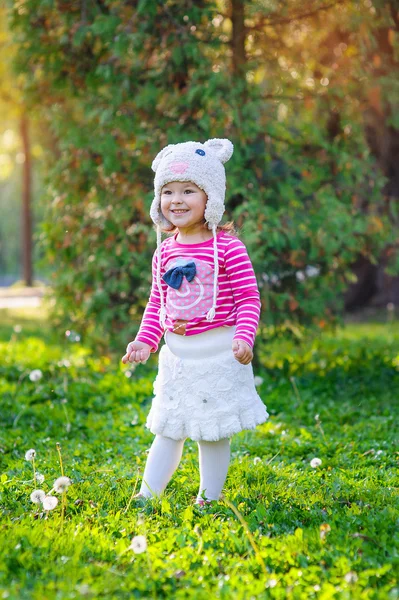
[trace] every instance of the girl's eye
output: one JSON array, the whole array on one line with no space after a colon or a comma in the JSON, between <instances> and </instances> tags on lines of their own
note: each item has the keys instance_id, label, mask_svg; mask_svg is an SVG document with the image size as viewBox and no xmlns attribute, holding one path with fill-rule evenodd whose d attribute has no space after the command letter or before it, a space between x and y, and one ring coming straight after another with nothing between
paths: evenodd
<instances>
[{"instance_id":1,"label":"girl's eye","mask_svg":"<svg viewBox=\"0 0 399 600\"><path fill-rule=\"evenodd\" d=\"M166 190L161 193L163 194L169 194L171 193L170 190ZM191 192L195 193L195 190L190 189L186 189L185 192Z\"/></svg>"}]
</instances>

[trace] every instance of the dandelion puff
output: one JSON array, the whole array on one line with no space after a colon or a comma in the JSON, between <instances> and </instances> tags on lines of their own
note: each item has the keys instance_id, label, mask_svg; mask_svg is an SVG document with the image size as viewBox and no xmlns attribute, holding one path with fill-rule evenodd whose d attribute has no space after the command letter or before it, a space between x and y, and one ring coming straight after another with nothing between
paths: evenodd
<instances>
[{"instance_id":1,"label":"dandelion puff","mask_svg":"<svg viewBox=\"0 0 399 600\"><path fill-rule=\"evenodd\" d=\"M263 378L259 376L255 376L254 378L254 382L255 386L259 386L263 383L264 379Z\"/></svg>"},{"instance_id":2,"label":"dandelion puff","mask_svg":"<svg viewBox=\"0 0 399 600\"><path fill-rule=\"evenodd\" d=\"M70 361L66 359L61 359L63 360L58 361L57 365L60 367L64 367L69 368L71 366L71 362Z\"/></svg>"},{"instance_id":3,"label":"dandelion puff","mask_svg":"<svg viewBox=\"0 0 399 600\"><path fill-rule=\"evenodd\" d=\"M91 589L89 585L87 584L79 584L81 585L76 585L76 590L82 595L88 595L91 593Z\"/></svg>"},{"instance_id":4,"label":"dandelion puff","mask_svg":"<svg viewBox=\"0 0 399 600\"><path fill-rule=\"evenodd\" d=\"M28 461L33 461L36 455L36 453L35 449L29 449L25 454L25 459Z\"/></svg>"},{"instance_id":5,"label":"dandelion puff","mask_svg":"<svg viewBox=\"0 0 399 600\"><path fill-rule=\"evenodd\" d=\"M254 461L254 465L255 465L260 462L261 462L261 458L259 457L255 457L253 463Z\"/></svg>"},{"instance_id":6,"label":"dandelion puff","mask_svg":"<svg viewBox=\"0 0 399 600\"><path fill-rule=\"evenodd\" d=\"M72 483L71 479L70 478L65 476L60 477L54 481L53 487L56 493L61 493L65 492Z\"/></svg>"},{"instance_id":7,"label":"dandelion puff","mask_svg":"<svg viewBox=\"0 0 399 600\"><path fill-rule=\"evenodd\" d=\"M31 501L36 504L41 504L46 496L46 494L43 490L39 489L33 491L30 496Z\"/></svg>"},{"instance_id":8,"label":"dandelion puff","mask_svg":"<svg viewBox=\"0 0 399 600\"><path fill-rule=\"evenodd\" d=\"M32 371L31 372L29 375L29 379L33 382L35 382L41 379L43 374L42 375L42 371L38 369L36 369Z\"/></svg>"},{"instance_id":9,"label":"dandelion puff","mask_svg":"<svg viewBox=\"0 0 399 600\"><path fill-rule=\"evenodd\" d=\"M36 478L37 482L41 484L42 483L43 483L45 479L44 475L40 473L36 473Z\"/></svg>"},{"instance_id":10,"label":"dandelion puff","mask_svg":"<svg viewBox=\"0 0 399 600\"><path fill-rule=\"evenodd\" d=\"M348 572L344 577L345 581L348 583L356 583L358 579L358 577L356 573L352 571L350 572Z\"/></svg>"},{"instance_id":11,"label":"dandelion puff","mask_svg":"<svg viewBox=\"0 0 399 600\"><path fill-rule=\"evenodd\" d=\"M56 507L58 503L58 499L54 496L50 495L46 495L43 500L42 502L43 506L43 509L47 511L52 510Z\"/></svg>"},{"instance_id":12,"label":"dandelion puff","mask_svg":"<svg viewBox=\"0 0 399 600\"><path fill-rule=\"evenodd\" d=\"M147 548L147 541L144 535L139 535L134 537L129 548L130 549L132 550L137 554L144 552Z\"/></svg>"},{"instance_id":13,"label":"dandelion puff","mask_svg":"<svg viewBox=\"0 0 399 600\"><path fill-rule=\"evenodd\" d=\"M319 467L322 463L321 459L317 458L313 458L310 462L310 466L313 468L315 468Z\"/></svg>"},{"instance_id":14,"label":"dandelion puff","mask_svg":"<svg viewBox=\"0 0 399 600\"><path fill-rule=\"evenodd\" d=\"M18 324L13 327L15 328L13 328L16 333L20 333L22 330L22 326Z\"/></svg>"}]
</instances>

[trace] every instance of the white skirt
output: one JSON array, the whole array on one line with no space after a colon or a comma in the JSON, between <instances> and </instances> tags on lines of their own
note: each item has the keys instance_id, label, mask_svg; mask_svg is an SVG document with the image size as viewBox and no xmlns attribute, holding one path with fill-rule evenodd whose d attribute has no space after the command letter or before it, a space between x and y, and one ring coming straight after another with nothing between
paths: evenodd
<instances>
[{"instance_id":1,"label":"white skirt","mask_svg":"<svg viewBox=\"0 0 399 600\"><path fill-rule=\"evenodd\" d=\"M187 439L213 441L229 437L245 429L252 429L269 419L266 407L255 388L252 364L243 365L234 358L232 344L236 326L232 327L218 327L193 336L183 336L167 331L165 333L165 344L160 348L158 373L153 385L154 393L151 408L146 421L146 427L154 434L158 434L178 440Z\"/></svg>"}]
</instances>

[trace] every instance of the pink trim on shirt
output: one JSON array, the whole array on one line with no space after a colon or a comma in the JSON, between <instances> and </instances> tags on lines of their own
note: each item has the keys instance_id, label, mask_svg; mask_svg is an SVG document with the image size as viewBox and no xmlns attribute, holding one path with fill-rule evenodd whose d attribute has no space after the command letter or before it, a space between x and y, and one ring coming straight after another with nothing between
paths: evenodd
<instances>
[{"instance_id":1,"label":"pink trim on shirt","mask_svg":"<svg viewBox=\"0 0 399 600\"><path fill-rule=\"evenodd\" d=\"M218 293L215 317L212 322L207 322L205 313L187 321L185 335L195 335L217 327L237 325L234 339L244 340L253 348L259 321L261 305L260 296L254 271L246 248L243 242L237 238L230 235L224 231L220 231L217 235L219 270L218 283L219 289ZM164 332L159 320L160 300L159 290L156 284L157 251L155 251L152 260L152 285L149 300L145 309L139 331L135 340L149 344L152 352L156 352ZM161 242L161 278L165 271L165 265L171 259L189 257L197 258L213 266L213 238L201 243L191 244L182 244L176 241L177 233ZM166 321L166 329L173 331L174 322L167 314ZM167 284L161 279L162 292L166 301Z\"/></svg>"}]
</instances>

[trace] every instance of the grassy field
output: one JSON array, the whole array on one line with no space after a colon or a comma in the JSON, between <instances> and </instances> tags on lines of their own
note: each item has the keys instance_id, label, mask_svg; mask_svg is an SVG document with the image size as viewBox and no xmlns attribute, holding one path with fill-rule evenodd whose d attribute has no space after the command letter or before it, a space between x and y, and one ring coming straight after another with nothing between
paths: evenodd
<instances>
[{"instance_id":1,"label":"grassy field","mask_svg":"<svg viewBox=\"0 0 399 600\"><path fill-rule=\"evenodd\" d=\"M225 500L203 511L193 506L199 483L196 443L187 439L181 463L161 499L153 499L141 506L131 498L139 482L153 435L143 426L151 401L155 361L134 369L121 364L120 358L96 355L59 332L48 331L44 316L35 310L31 313L3 311L0 316L0 598L37 600L80 598L267 599L399 599L398 407L399 387L399 327L397 323L352 324L335 334L308 343L299 348L287 342L274 343L259 349L261 367L254 374L263 379L258 389L272 417L254 431L243 432L232 439L232 459L224 491ZM73 481L64 494L52 493L60 500L54 509L46 511L29 498L37 487L49 494L55 480L63 474ZM29 448L37 452L33 463L24 457ZM36 381L32 371L41 370Z\"/></svg>"}]
</instances>

